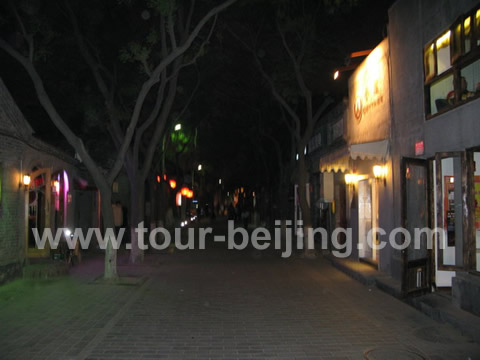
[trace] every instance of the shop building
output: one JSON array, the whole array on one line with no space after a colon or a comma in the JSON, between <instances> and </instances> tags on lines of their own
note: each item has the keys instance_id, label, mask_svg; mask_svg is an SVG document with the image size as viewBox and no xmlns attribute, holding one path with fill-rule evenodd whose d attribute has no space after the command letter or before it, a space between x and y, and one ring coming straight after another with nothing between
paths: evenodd
<instances>
[{"instance_id":1,"label":"shop building","mask_svg":"<svg viewBox=\"0 0 480 360\"><path fill-rule=\"evenodd\" d=\"M411 233L414 228L427 226L444 230L443 235L437 235L430 251L422 240L422 248L416 249L410 247L395 258L402 266L403 291L407 294L441 288L451 288L453 301L462 308L480 316L480 151L480 99L480 5L475 1L429 1L399 0L389 9L389 28L392 87L392 156L394 169L393 191L397 196L394 219L396 226L405 226Z\"/></svg>"},{"instance_id":2,"label":"shop building","mask_svg":"<svg viewBox=\"0 0 480 360\"><path fill-rule=\"evenodd\" d=\"M349 169L349 158L345 156L347 149L345 129L345 120L347 100L340 102L324 115L315 130L315 134L307 145L310 171L310 200L313 224L315 228L321 227L326 229L329 236L335 228L346 227L346 189L344 179L344 172ZM328 238L328 246L331 250L331 238Z\"/></svg>"},{"instance_id":3,"label":"shop building","mask_svg":"<svg viewBox=\"0 0 480 360\"><path fill-rule=\"evenodd\" d=\"M38 249L31 229L36 227L41 234L45 228L51 228L55 234L57 228L70 228L80 227L85 230L90 227L97 226L99 218L97 188L89 186L84 173L80 170L78 161L64 153L34 137L32 129L17 106L0 78L0 284L21 275L23 266L34 259L49 259L53 256L50 248Z\"/></svg>"},{"instance_id":4,"label":"shop building","mask_svg":"<svg viewBox=\"0 0 480 360\"><path fill-rule=\"evenodd\" d=\"M451 290L453 302L463 309L479 315L480 311L480 106L480 5L474 1L431 1L399 0L389 10L388 38L383 41L371 52L350 77L348 98L343 116L336 116L344 121L343 136L344 146L325 146L318 157L311 153L312 168L321 172L320 191L335 219L343 218L338 203L345 201L346 225L352 229L353 244L350 259L366 262L390 276L402 296L414 296L443 288ZM401 245L409 243L408 247L401 249L391 244L390 235L393 230L402 228L407 231L396 233L395 242ZM373 233L369 236L369 231L377 227L382 228L386 234ZM437 230L430 234L420 231L427 228ZM344 201L339 194L343 185L345 189ZM340 221L336 220L332 224L339 226Z\"/></svg>"},{"instance_id":5,"label":"shop building","mask_svg":"<svg viewBox=\"0 0 480 360\"><path fill-rule=\"evenodd\" d=\"M311 153L312 169L318 169L321 174L321 201L326 204L321 207L328 209L328 233L331 234L335 228L350 228L352 236L348 252L350 259L366 262L383 271L391 273L393 250L387 246L380 248L380 244L382 235L372 230L376 228L383 228L388 232L393 226L393 214L391 210L393 203L392 195L390 143L391 129L391 113L389 53L389 42L386 38L372 51L350 76L349 83L349 97L322 120L327 141L320 155ZM346 239L338 239L342 242Z\"/></svg>"}]
</instances>

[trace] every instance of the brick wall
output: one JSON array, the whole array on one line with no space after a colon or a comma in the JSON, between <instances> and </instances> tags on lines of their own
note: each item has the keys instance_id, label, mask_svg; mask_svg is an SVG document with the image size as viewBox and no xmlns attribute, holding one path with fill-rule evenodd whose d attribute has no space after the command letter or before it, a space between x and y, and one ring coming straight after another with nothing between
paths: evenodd
<instances>
[{"instance_id":1,"label":"brick wall","mask_svg":"<svg viewBox=\"0 0 480 360\"><path fill-rule=\"evenodd\" d=\"M18 269L18 264L23 263L25 251L24 250L24 230L22 225L25 223L25 194L23 189L19 189L20 173L20 160L23 156L24 144L17 140L0 135L0 163L2 167L2 198L0 206L0 283L6 280L5 277L11 277L10 271L2 268L9 268L13 267Z\"/></svg>"},{"instance_id":2,"label":"brick wall","mask_svg":"<svg viewBox=\"0 0 480 360\"><path fill-rule=\"evenodd\" d=\"M27 199L28 193L23 186L19 186L23 174L32 172L33 168L47 168L51 170L52 174L58 171L66 170L71 180L77 175L78 171L74 160L67 155L33 137L31 128L25 119L0 78L0 165L3 171L1 184L2 198L0 204L0 284L20 275L26 259L26 225ZM72 209L70 216L75 213Z\"/></svg>"}]
</instances>

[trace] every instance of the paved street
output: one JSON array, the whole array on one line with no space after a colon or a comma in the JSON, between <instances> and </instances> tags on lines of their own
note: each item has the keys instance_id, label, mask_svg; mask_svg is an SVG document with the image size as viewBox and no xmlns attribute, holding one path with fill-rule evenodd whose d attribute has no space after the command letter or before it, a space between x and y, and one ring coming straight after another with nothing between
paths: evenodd
<instances>
[{"instance_id":1,"label":"paved street","mask_svg":"<svg viewBox=\"0 0 480 360\"><path fill-rule=\"evenodd\" d=\"M121 275L143 276L146 281L136 285L128 277L124 285L104 285L93 281L101 272L102 258L88 258L82 266L75 268L69 278L45 282L15 282L0 288L0 359L266 359L364 359L365 355L372 359L480 359L480 347L448 325L439 324L411 307L374 288L367 287L351 279L331 266L326 260L285 259L270 253L259 256L251 251L229 251L218 245L203 251L189 251L148 255L145 264L134 268L125 265L125 257L119 257Z\"/></svg>"}]
</instances>

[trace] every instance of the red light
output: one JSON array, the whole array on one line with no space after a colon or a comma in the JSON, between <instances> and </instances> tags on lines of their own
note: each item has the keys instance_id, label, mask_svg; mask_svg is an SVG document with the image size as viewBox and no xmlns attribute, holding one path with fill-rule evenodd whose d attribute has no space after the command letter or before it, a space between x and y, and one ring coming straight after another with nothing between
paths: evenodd
<instances>
[{"instance_id":1,"label":"red light","mask_svg":"<svg viewBox=\"0 0 480 360\"><path fill-rule=\"evenodd\" d=\"M185 196L190 199L193 198L193 191L192 190L188 190L188 194Z\"/></svg>"},{"instance_id":2,"label":"red light","mask_svg":"<svg viewBox=\"0 0 480 360\"><path fill-rule=\"evenodd\" d=\"M164 173L163 178L166 182L167 178L167 175L165 174Z\"/></svg>"},{"instance_id":3,"label":"red light","mask_svg":"<svg viewBox=\"0 0 480 360\"><path fill-rule=\"evenodd\" d=\"M158 184L159 183L161 182L161 178L158 174L156 178Z\"/></svg>"},{"instance_id":4,"label":"red light","mask_svg":"<svg viewBox=\"0 0 480 360\"><path fill-rule=\"evenodd\" d=\"M418 156L423 155L425 150L424 142L423 140L415 143L415 155Z\"/></svg>"},{"instance_id":5,"label":"red light","mask_svg":"<svg viewBox=\"0 0 480 360\"><path fill-rule=\"evenodd\" d=\"M34 185L35 187L39 187L43 186L44 182L43 175L41 175L37 177L34 180Z\"/></svg>"},{"instance_id":6,"label":"red light","mask_svg":"<svg viewBox=\"0 0 480 360\"><path fill-rule=\"evenodd\" d=\"M183 187L180 192L181 192L182 195L188 197L189 189L187 187Z\"/></svg>"},{"instance_id":7,"label":"red light","mask_svg":"<svg viewBox=\"0 0 480 360\"><path fill-rule=\"evenodd\" d=\"M171 179L169 182L170 187L173 189L175 189L177 185L175 180Z\"/></svg>"}]
</instances>

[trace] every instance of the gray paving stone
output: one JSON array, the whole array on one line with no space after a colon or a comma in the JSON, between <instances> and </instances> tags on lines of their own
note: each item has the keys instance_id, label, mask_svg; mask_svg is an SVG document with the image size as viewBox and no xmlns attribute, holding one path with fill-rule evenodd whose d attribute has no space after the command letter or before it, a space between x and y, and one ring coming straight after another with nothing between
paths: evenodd
<instances>
[{"instance_id":1,"label":"gray paving stone","mask_svg":"<svg viewBox=\"0 0 480 360\"><path fill-rule=\"evenodd\" d=\"M26 296L12 300L0 300L0 359L73 359L77 360L142 359L362 359L365 351L376 347L415 349L433 359L480 359L480 347L447 325L438 323L392 297L356 282L321 260L282 259L274 256L263 256L261 260L252 259L249 253L229 252L217 246L206 251L176 252L171 255L148 254L145 265L135 268L122 266L120 270L148 276L150 280L140 286L121 286L93 285L81 278L81 271L72 277L32 289ZM449 338L449 342L430 342L424 334L428 328L436 328L437 338Z\"/></svg>"}]
</instances>

